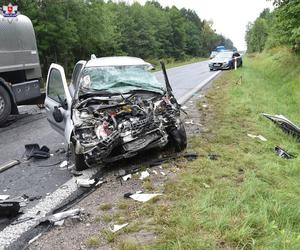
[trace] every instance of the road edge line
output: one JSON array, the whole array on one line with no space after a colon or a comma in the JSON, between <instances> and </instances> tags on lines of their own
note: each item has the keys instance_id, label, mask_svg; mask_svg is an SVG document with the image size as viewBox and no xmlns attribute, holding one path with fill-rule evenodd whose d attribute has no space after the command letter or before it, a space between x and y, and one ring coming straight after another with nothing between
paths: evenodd
<instances>
[{"instance_id":1,"label":"road edge line","mask_svg":"<svg viewBox=\"0 0 300 250\"><path fill-rule=\"evenodd\" d=\"M203 81L194 88L187 93L181 98L178 101L178 103L182 105L183 104L189 100L193 95L195 93L199 91L204 87L210 82L218 76L221 72L222 71L217 71L219 72L216 72L211 76L205 80Z\"/></svg>"}]
</instances>

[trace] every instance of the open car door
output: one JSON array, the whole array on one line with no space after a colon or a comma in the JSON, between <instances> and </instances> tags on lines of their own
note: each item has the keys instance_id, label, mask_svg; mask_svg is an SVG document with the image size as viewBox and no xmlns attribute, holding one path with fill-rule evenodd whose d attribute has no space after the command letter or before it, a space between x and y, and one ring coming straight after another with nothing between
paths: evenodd
<instances>
[{"instance_id":1,"label":"open car door","mask_svg":"<svg viewBox=\"0 0 300 250\"><path fill-rule=\"evenodd\" d=\"M57 64L51 64L50 68L48 72L46 87L45 107L47 115L47 119L49 122L51 127L64 136L68 142L73 127L71 117L71 111L72 99L70 94L63 67Z\"/></svg>"}]
</instances>

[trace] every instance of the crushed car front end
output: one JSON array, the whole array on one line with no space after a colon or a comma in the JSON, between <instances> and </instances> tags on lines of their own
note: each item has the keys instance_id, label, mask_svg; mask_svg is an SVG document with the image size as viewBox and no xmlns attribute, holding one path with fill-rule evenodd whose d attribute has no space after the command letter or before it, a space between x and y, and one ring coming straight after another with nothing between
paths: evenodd
<instances>
[{"instance_id":1,"label":"crushed car front end","mask_svg":"<svg viewBox=\"0 0 300 250\"><path fill-rule=\"evenodd\" d=\"M89 166L103 162L109 162L133 156L142 151L157 147L162 148L166 146L168 142L168 136L171 130L175 129L179 121L180 110L175 101L167 96L153 93L136 93L125 98L118 96L109 98L103 97L92 97L81 102L76 105L73 110L74 136L76 143L76 154L83 154L87 164Z\"/></svg>"},{"instance_id":2,"label":"crushed car front end","mask_svg":"<svg viewBox=\"0 0 300 250\"><path fill-rule=\"evenodd\" d=\"M165 89L149 75L150 73L145 74L144 66L131 66L129 67L119 67L101 68L100 73L89 69L83 72L81 93L72 108L72 117L74 128L72 141L77 155L81 155L86 165L90 167L103 163L113 162L121 159L128 158L136 155L140 152L154 148L164 148L172 138L173 131L176 131L182 127L180 119L180 106L173 95ZM88 88L84 85L93 85L93 88ZM103 81L103 74L107 77Z\"/></svg>"}]
</instances>

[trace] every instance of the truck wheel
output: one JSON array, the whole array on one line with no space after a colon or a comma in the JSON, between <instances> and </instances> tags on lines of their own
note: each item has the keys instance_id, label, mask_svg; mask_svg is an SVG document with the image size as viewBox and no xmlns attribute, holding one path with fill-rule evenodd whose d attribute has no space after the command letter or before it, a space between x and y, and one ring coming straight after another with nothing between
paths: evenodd
<instances>
[{"instance_id":1,"label":"truck wheel","mask_svg":"<svg viewBox=\"0 0 300 250\"><path fill-rule=\"evenodd\" d=\"M175 129L170 132L170 136L171 142L174 147L176 152L180 152L186 149L187 145L187 137L185 128L182 122L181 121L177 129Z\"/></svg>"},{"instance_id":2,"label":"truck wheel","mask_svg":"<svg viewBox=\"0 0 300 250\"><path fill-rule=\"evenodd\" d=\"M11 102L10 97L8 93L4 87L2 86L0 86L0 125L2 125L7 119L11 112Z\"/></svg>"}]
</instances>

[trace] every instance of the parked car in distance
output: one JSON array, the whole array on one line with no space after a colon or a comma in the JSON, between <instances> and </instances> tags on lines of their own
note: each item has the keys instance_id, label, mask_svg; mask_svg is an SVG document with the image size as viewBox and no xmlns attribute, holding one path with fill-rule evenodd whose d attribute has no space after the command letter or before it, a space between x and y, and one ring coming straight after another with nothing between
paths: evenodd
<instances>
[{"instance_id":1,"label":"parked car in distance","mask_svg":"<svg viewBox=\"0 0 300 250\"><path fill-rule=\"evenodd\" d=\"M161 63L166 83L160 83L150 71L152 65L139 58L127 57L112 57L96 58L92 56L88 62L80 61L75 65L70 85L68 87L63 66L52 64L48 73L45 106L49 123L54 129L64 136L69 145L71 158L75 165L76 170L81 170L101 164L116 161L134 156L142 151L157 148L164 148L169 142L178 153L187 147L187 140L184 126L180 119L180 106L174 96L166 72L165 65Z\"/></svg>"},{"instance_id":2,"label":"parked car in distance","mask_svg":"<svg viewBox=\"0 0 300 250\"><path fill-rule=\"evenodd\" d=\"M210 55L210 59L212 59L220 52L214 51L212 51Z\"/></svg>"},{"instance_id":3,"label":"parked car in distance","mask_svg":"<svg viewBox=\"0 0 300 250\"><path fill-rule=\"evenodd\" d=\"M243 63L241 55L237 52L227 51L225 52L219 52L209 63L209 67L210 71L216 70L233 69L235 66L235 59L237 63L237 67L241 67Z\"/></svg>"}]
</instances>

